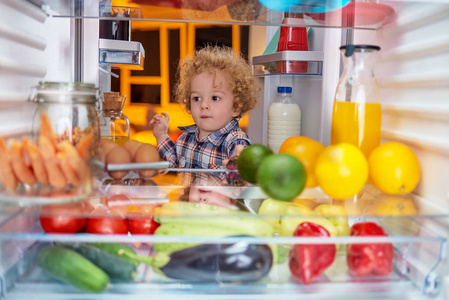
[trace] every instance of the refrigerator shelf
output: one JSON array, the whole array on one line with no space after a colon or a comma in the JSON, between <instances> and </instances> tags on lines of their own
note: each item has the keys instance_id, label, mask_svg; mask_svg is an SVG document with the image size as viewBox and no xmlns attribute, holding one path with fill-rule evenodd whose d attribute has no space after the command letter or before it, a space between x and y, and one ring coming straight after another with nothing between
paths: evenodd
<instances>
[{"instance_id":1,"label":"refrigerator shelf","mask_svg":"<svg viewBox=\"0 0 449 300\"><path fill-rule=\"evenodd\" d=\"M345 208L346 214L334 214L330 218L346 222L348 226L361 222L376 222L389 236L365 237L361 236L297 237L265 234L255 237L248 235L246 230L257 230L253 222L294 221L306 217L309 222L319 222L324 216L316 214L257 214L266 197L259 187L253 185L243 186L218 185L214 173L198 172L171 172L157 175L150 179L139 178L135 172L131 172L122 181L115 181L109 178L97 179L98 190L86 199L95 211L75 211L71 209L63 210L64 204L53 205L36 203L25 207L3 202L0 206L0 241L3 255L0 259L0 280L2 284L1 299L28 299L38 294L40 298L67 299L91 298L100 299L136 299L164 295L164 298L209 299L289 299L301 296L325 299L331 297L339 299L382 297L389 298L408 296L420 299L426 299L440 295L442 276L440 270L444 270L447 241L444 231L448 228L448 213L443 211L431 212L429 205L423 205L427 210L421 210L421 199L412 195L402 196L385 203L384 195L368 184L358 198L344 201L336 201L328 197L318 188L305 190L293 205L306 206L312 209L322 204ZM52 278L36 264L40 250L55 243L122 243L132 247L140 256L152 256L163 249L175 250L200 245L210 245L224 247L228 245L269 246L273 260L268 274L255 282L243 282L239 280L224 282L214 278L197 282L180 279L172 279L155 272L152 267L141 263L136 270L136 276L133 282L112 282L104 293L90 294ZM146 219L151 216L163 224L179 224L178 230L164 234L125 234L107 235L81 232L74 234L45 233L41 224L41 216L49 218L74 218L118 220L127 218L127 222ZM289 255L293 246L336 245L337 253L334 261L317 280L306 286L295 280L289 268ZM392 274L385 276L372 275L357 277L349 273L346 258L348 245L382 245L391 243L394 249ZM192 195L195 190L204 196L207 192L210 199L221 200L213 205L184 202L197 200ZM96 209L106 207L115 213L103 214ZM193 231L186 232L187 228L200 228L196 235ZM338 295L332 295L336 290L341 291Z\"/></svg>"},{"instance_id":2,"label":"refrigerator shelf","mask_svg":"<svg viewBox=\"0 0 449 300\"><path fill-rule=\"evenodd\" d=\"M128 41L107 39L99 39L99 60L100 66L109 65L116 68L120 67L133 70L143 70L144 65L145 51L141 43L139 42Z\"/></svg>"},{"instance_id":3,"label":"refrigerator shelf","mask_svg":"<svg viewBox=\"0 0 449 300\"><path fill-rule=\"evenodd\" d=\"M198 4L193 1L167 1L155 0L151 1L133 0L130 7L120 7L100 6L100 14L98 9L84 9L80 0L72 0L62 3L57 0L43 0L36 4L46 15L57 18L76 18L95 19L124 22L133 21L152 21L189 22L215 24L229 24L275 26L282 26L282 19L285 9L292 13L304 13L306 27L329 28L348 28L372 30L377 30L387 23L394 15L395 0L385 1L381 4L375 3L368 3L362 0L350 1L348 5L338 8L342 3L332 10L323 12L318 10L303 10L300 1L290 1L290 3L299 4L277 9L270 5L262 6L273 1L243 0L203 1ZM423 0L415 2L429 2ZM77 12L76 7L82 10Z\"/></svg>"},{"instance_id":4,"label":"refrigerator shelf","mask_svg":"<svg viewBox=\"0 0 449 300\"><path fill-rule=\"evenodd\" d=\"M212 280L199 282L171 279L154 272L150 266L140 264L137 268L134 282L112 282L104 293L96 294L87 293L53 278L36 265L36 260L40 250L56 242L60 243L75 242L121 242L133 247L139 255L147 256L153 254L152 246L148 243L149 239L153 239L152 245L158 242L168 242L170 239L158 239L154 236L143 236L133 239L129 236L109 236L81 235L84 239L69 235L49 235L36 233L28 236L12 235L0 235L0 240L5 247L5 254L14 253L9 259L3 258L1 278L2 286L2 299L28 299L34 295L54 299L77 299L84 298L107 299L139 299L144 297L164 295L164 298L182 297L188 299L259 299L293 299L299 296L327 299L338 289L338 295L332 295L337 299L368 299L381 296L387 299L398 297L412 297L418 299L429 299L440 294L440 277L435 270L441 266L446 240L436 236L425 239L419 237L401 240L398 236L387 239L394 245L395 252L393 272L387 276L373 276L355 277L349 274L346 264L345 244L365 241L361 239L345 240L332 237L330 241L320 237L315 243L340 243L340 247L334 262L317 280L309 285L300 284L291 276L287 256L283 262L273 264L268 274L262 279L256 282L223 282ZM273 242L276 238L269 240L244 237L236 237L227 242L250 243L258 244ZM202 243L223 243L225 238L203 238ZM299 242L297 237L297 241L283 242L278 246L286 248L287 254L293 244ZM186 240L173 238L172 243L182 243ZM368 239L364 242L380 242L380 239ZM197 239L190 238L190 242L202 242ZM36 239L39 235L43 239Z\"/></svg>"}]
</instances>

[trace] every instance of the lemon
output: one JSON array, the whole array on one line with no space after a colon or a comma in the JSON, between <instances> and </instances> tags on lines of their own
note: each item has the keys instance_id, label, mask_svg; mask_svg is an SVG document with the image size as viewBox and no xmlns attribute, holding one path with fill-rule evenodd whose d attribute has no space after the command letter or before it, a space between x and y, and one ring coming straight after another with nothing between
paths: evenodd
<instances>
[{"instance_id":1,"label":"lemon","mask_svg":"<svg viewBox=\"0 0 449 300\"><path fill-rule=\"evenodd\" d=\"M306 181L306 171L302 163L298 159L291 155L287 154L274 154L266 157L261 162L257 171L257 183L267 196L276 200L289 201L298 196L304 189Z\"/></svg>"},{"instance_id":2,"label":"lemon","mask_svg":"<svg viewBox=\"0 0 449 300\"><path fill-rule=\"evenodd\" d=\"M315 169L315 175L321 189L329 196L336 199L341 200L353 197L361 191L367 181L369 173L368 162L361 150L352 144L346 143L341 143L327 147L317 158Z\"/></svg>"},{"instance_id":3,"label":"lemon","mask_svg":"<svg viewBox=\"0 0 449 300\"><path fill-rule=\"evenodd\" d=\"M412 150L405 145L397 142L388 142L377 147L370 153L369 160L370 177L374 185L381 191L388 194L403 194L412 192L418 183L420 178L420 168L418 159Z\"/></svg>"},{"instance_id":4,"label":"lemon","mask_svg":"<svg viewBox=\"0 0 449 300\"><path fill-rule=\"evenodd\" d=\"M272 150L266 146L261 144L252 144L244 149L240 154L237 159L237 166L239 173L243 180L251 183L256 184L256 176L257 170L260 164L265 157L269 155L273 154Z\"/></svg>"},{"instance_id":5,"label":"lemon","mask_svg":"<svg viewBox=\"0 0 449 300\"><path fill-rule=\"evenodd\" d=\"M379 194L376 199L372 200L366 210L366 214L376 216L417 216L418 211L411 196L407 195L399 195Z\"/></svg>"}]
</instances>

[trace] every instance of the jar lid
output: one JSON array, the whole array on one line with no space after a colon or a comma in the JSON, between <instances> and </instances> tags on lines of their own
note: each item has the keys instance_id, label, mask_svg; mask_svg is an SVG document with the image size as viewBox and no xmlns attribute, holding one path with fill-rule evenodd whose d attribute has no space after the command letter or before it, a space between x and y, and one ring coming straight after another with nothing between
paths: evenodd
<instances>
[{"instance_id":1,"label":"jar lid","mask_svg":"<svg viewBox=\"0 0 449 300\"><path fill-rule=\"evenodd\" d=\"M278 93L291 93L292 91L292 87L283 86L279 86L278 89Z\"/></svg>"},{"instance_id":2,"label":"jar lid","mask_svg":"<svg viewBox=\"0 0 449 300\"><path fill-rule=\"evenodd\" d=\"M381 48L379 46L373 45L344 45L339 48L341 50L345 50L345 56L347 57L352 56L352 55L354 51L361 52L366 50L369 51L375 50L373 51L379 51Z\"/></svg>"},{"instance_id":3,"label":"jar lid","mask_svg":"<svg viewBox=\"0 0 449 300\"><path fill-rule=\"evenodd\" d=\"M32 87L29 94L29 100L41 103L76 103L95 104L98 98L99 91L94 84L91 84L79 82L49 82L41 81L38 86Z\"/></svg>"},{"instance_id":4,"label":"jar lid","mask_svg":"<svg viewBox=\"0 0 449 300\"><path fill-rule=\"evenodd\" d=\"M102 109L104 110L108 110L121 111L123 108L124 102L125 104L126 96L124 95L120 95L120 93L118 92L104 92L103 96Z\"/></svg>"}]
</instances>

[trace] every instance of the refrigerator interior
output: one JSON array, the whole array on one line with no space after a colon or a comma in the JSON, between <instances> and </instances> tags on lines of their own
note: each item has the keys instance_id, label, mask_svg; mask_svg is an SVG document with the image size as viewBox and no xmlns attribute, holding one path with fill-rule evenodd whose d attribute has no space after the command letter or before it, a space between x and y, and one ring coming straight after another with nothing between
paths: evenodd
<instances>
[{"instance_id":1,"label":"refrigerator interior","mask_svg":"<svg viewBox=\"0 0 449 300\"><path fill-rule=\"evenodd\" d=\"M141 263L137 269L134 283L112 283L106 292L99 294L86 293L48 277L36 264L39 251L52 243L101 242L124 242L143 256L153 253L150 244L165 243L179 244L186 243L224 244L241 242L251 245L272 244L289 249L292 245L306 243L290 237L260 238L236 237L230 240L214 237L170 236L165 237L120 235L114 236L45 234L39 222L41 203L21 205L3 201L0 206L0 286L2 299L111 299L161 297L172 299L186 298L193 299L296 299L299 295L314 298L338 298L443 299L447 298L447 249L449 205L449 103L446 98L449 93L449 1L379 1L393 8L395 13L384 23L346 27L330 19L319 22L308 16L308 25L312 26L311 49L322 55L319 74L258 74L262 91L258 107L251 113L248 131L253 143L266 143L266 119L267 111L279 85L293 85L293 96L301 107L303 134L329 145L333 97L342 68L339 47L344 44L374 44L382 47L375 70L382 92L382 141L400 141L413 149L420 161L421 179L411 198L418 211L418 216L375 216L362 214L371 209L370 203L381 196L367 186L364 192L365 201L346 203L346 209L354 212L347 217L350 224L371 219L382 225L391 237L358 240L350 237L333 237L329 239L319 239L319 243L333 243L342 248L351 243L392 243L394 247L394 271L387 277L369 276L359 280L347 274L345 252L339 252L334 263L317 282L307 286L298 283L291 277L287 260L273 265L268 275L259 281L246 283L236 282L222 282L216 278L210 282L195 282L167 279ZM29 89L40 81L83 81L108 91L110 69L99 66L99 1L3 0L0 4L0 115L2 119L0 135L7 138L16 138L31 133L35 105L28 100ZM156 202L165 202L172 191L183 188L179 183L157 176L155 187L126 186L126 192L134 199L149 198ZM249 212L257 208L263 198L258 188L236 189L232 187L219 187L218 191L242 203ZM255 20L245 22L226 19L225 23L253 24L266 27L268 43L282 21L282 12L263 9ZM316 190L308 190L301 198L311 198L321 204L334 204L333 200ZM108 197L113 192L100 183L100 193L87 199L96 206L100 203L99 197ZM224 21L213 12L208 12L205 22ZM186 9L182 21L200 15ZM171 20L169 16L162 16L150 20Z\"/></svg>"}]
</instances>

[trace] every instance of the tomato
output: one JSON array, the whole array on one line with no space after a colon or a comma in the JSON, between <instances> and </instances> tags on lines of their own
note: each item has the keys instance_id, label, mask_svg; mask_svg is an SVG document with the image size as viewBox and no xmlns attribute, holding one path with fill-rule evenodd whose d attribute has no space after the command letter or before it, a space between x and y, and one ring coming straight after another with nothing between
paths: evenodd
<instances>
[{"instance_id":1,"label":"tomato","mask_svg":"<svg viewBox=\"0 0 449 300\"><path fill-rule=\"evenodd\" d=\"M85 232L93 234L127 234L129 230L128 224L127 220L121 217L115 216L106 216L104 217L90 217L87 222Z\"/></svg>"},{"instance_id":2,"label":"tomato","mask_svg":"<svg viewBox=\"0 0 449 300\"><path fill-rule=\"evenodd\" d=\"M150 235L154 233L156 229L161 225L155 221L154 220L152 216L142 216L142 214L132 214L132 216L130 216L128 220L129 226L129 230L131 234L146 234ZM136 217L131 217L134 216Z\"/></svg>"},{"instance_id":3,"label":"tomato","mask_svg":"<svg viewBox=\"0 0 449 300\"><path fill-rule=\"evenodd\" d=\"M111 213L111 210L107 206L99 205L92 213L89 217L86 225L85 232L93 234L127 234L129 230L128 223L126 219L122 216Z\"/></svg>"},{"instance_id":4,"label":"tomato","mask_svg":"<svg viewBox=\"0 0 449 300\"><path fill-rule=\"evenodd\" d=\"M93 208L91 204L87 202L78 202L80 203L56 204L46 205L42 206L40 214L40 223L43 229L46 233L69 234L77 233L83 230L87 222L87 215L91 212Z\"/></svg>"}]
</instances>

